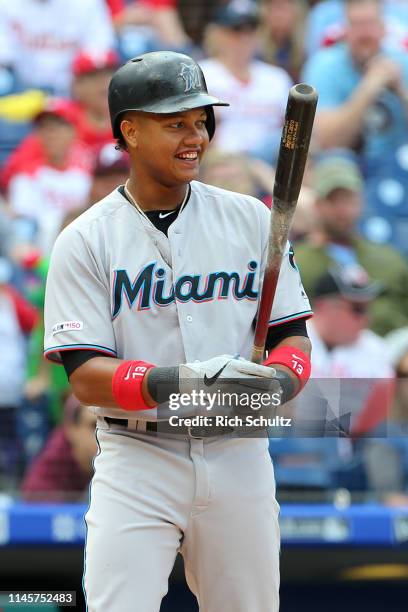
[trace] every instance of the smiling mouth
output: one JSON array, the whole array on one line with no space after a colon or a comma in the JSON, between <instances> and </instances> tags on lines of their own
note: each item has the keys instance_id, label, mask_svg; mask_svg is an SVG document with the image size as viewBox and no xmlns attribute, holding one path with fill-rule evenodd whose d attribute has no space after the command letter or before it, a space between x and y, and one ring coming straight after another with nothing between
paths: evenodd
<instances>
[{"instance_id":1,"label":"smiling mouth","mask_svg":"<svg viewBox=\"0 0 408 612\"><path fill-rule=\"evenodd\" d=\"M176 154L176 158L181 160L184 161L188 161L192 162L197 161L199 156L198 153L199 152L187 152L185 153L181 153L177 155Z\"/></svg>"}]
</instances>

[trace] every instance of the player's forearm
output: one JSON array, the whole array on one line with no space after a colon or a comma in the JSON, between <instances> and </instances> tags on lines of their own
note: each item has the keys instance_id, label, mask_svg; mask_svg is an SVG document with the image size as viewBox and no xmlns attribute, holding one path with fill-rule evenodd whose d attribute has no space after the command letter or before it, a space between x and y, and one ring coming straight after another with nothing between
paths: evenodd
<instances>
[{"instance_id":1,"label":"player's forearm","mask_svg":"<svg viewBox=\"0 0 408 612\"><path fill-rule=\"evenodd\" d=\"M112 382L119 365L125 362L122 360L105 357L96 357L87 361L74 371L70 377L70 382L74 393L81 402L86 405L94 405L109 408L119 408L113 395ZM142 388L143 396L147 405L153 408L156 404L149 394L147 387L147 376L143 379Z\"/></svg>"},{"instance_id":2,"label":"player's forearm","mask_svg":"<svg viewBox=\"0 0 408 612\"><path fill-rule=\"evenodd\" d=\"M276 370L281 381L281 385L284 390L284 394L282 403L288 401L297 395L303 387L302 378L298 375L292 361L291 363L291 367L278 363L274 363L273 358L273 354L279 354L279 349L285 347L289 347L292 349L298 349L300 353L310 359L312 346L309 338L304 336L292 336L284 339L277 345L271 353L271 358L272 360L268 365Z\"/></svg>"}]
</instances>

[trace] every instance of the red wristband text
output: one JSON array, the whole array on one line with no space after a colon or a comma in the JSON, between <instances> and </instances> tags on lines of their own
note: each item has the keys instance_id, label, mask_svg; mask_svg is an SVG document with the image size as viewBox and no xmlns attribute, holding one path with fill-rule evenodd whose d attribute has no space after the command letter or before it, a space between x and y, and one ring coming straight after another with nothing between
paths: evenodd
<instances>
[{"instance_id":1,"label":"red wristband text","mask_svg":"<svg viewBox=\"0 0 408 612\"><path fill-rule=\"evenodd\" d=\"M300 382L300 386L299 391L303 388L310 377L311 371L311 364L309 356L302 351L294 347L288 346L281 346L281 347L274 349L263 363L265 365L278 364L286 366L293 372Z\"/></svg>"},{"instance_id":2,"label":"red wristband text","mask_svg":"<svg viewBox=\"0 0 408 612\"><path fill-rule=\"evenodd\" d=\"M112 393L117 405L125 410L132 411L138 411L152 408L146 402L142 393L142 385L144 377L149 369L155 367L154 365L143 361L126 361L120 364L113 375L112 384Z\"/></svg>"}]
</instances>

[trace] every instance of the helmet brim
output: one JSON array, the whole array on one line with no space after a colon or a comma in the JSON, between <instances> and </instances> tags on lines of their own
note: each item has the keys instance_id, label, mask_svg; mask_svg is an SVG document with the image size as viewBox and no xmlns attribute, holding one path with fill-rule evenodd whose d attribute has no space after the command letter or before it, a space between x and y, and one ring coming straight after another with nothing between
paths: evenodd
<instances>
[{"instance_id":1,"label":"helmet brim","mask_svg":"<svg viewBox=\"0 0 408 612\"><path fill-rule=\"evenodd\" d=\"M158 101L142 108L131 106L122 110L115 119L115 123L114 136L118 138L120 134L119 121L125 112L134 111L153 114L170 114L179 113L201 107L226 106L230 106L230 104L222 101L213 96L199 92L201 93L179 96L174 96L164 100ZM207 127L211 141L215 130L215 119L213 111L208 118L207 123Z\"/></svg>"},{"instance_id":2,"label":"helmet brim","mask_svg":"<svg viewBox=\"0 0 408 612\"><path fill-rule=\"evenodd\" d=\"M213 96L201 93L197 93L189 96L176 96L147 105L142 108L138 108L134 106L122 110L120 114L129 111L136 111L159 114L170 114L207 106L229 106L229 103L224 102Z\"/></svg>"}]
</instances>

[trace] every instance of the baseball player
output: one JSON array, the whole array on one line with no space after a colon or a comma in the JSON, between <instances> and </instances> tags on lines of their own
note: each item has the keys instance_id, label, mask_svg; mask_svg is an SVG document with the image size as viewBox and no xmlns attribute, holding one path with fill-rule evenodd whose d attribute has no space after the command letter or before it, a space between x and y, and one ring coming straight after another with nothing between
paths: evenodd
<instances>
[{"instance_id":1,"label":"baseball player","mask_svg":"<svg viewBox=\"0 0 408 612\"><path fill-rule=\"evenodd\" d=\"M190 400L181 415L199 415L209 407L195 407L192 397L202 391L239 390L225 414L232 414L243 397L256 398L261 391L286 401L301 390L310 373L310 346L304 321L312 313L288 244L270 319L265 365L249 362L267 247L269 212L264 204L253 198L197 182L200 161L215 131L214 106L226 104L208 94L201 68L188 56L165 51L144 54L128 62L115 73L109 87L109 104L114 136L130 156L131 168L129 180L79 217L60 234L53 251L47 285L45 312L45 354L51 360L63 363L75 393L82 403L97 406L97 454L88 510L84 582L89 612L158 612L177 553L183 554L187 581L198 600L201 612L276 612L279 607L279 530L274 478L266 434L248 437L229 425L217 426L179 419L177 427L160 428L171 421L170 399L186 395Z\"/></svg>"}]
</instances>

